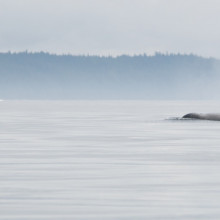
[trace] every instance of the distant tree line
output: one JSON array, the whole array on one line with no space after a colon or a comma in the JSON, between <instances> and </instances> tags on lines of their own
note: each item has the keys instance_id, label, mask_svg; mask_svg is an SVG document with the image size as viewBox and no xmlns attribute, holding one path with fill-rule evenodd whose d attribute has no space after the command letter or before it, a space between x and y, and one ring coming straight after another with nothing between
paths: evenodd
<instances>
[{"instance_id":1,"label":"distant tree line","mask_svg":"<svg viewBox=\"0 0 220 220\"><path fill-rule=\"evenodd\" d=\"M219 79L220 61L213 58L205 58L191 54L187 55L183 54L167 54L157 53L153 56L149 56L145 54L132 56L127 55L123 55L115 57L107 56L90 56L56 55L43 52L31 53L26 51L18 53L0 53L0 99L100 99L183 99L212 98L214 94L219 93Z\"/></svg>"}]
</instances>

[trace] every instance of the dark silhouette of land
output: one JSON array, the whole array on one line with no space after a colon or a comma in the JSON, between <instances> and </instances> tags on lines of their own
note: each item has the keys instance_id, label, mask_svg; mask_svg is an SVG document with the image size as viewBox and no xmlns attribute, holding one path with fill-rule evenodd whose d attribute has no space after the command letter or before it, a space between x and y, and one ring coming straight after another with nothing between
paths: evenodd
<instances>
[{"instance_id":1,"label":"dark silhouette of land","mask_svg":"<svg viewBox=\"0 0 220 220\"><path fill-rule=\"evenodd\" d=\"M0 53L0 99L213 99L220 98L220 61L213 58L204 58L193 55L169 54L166 55L158 53L153 56L142 55L132 56L128 56L124 55L116 57L84 56L58 55L54 55L42 52L38 53L29 53L25 52L19 53L12 53Z\"/></svg>"}]
</instances>

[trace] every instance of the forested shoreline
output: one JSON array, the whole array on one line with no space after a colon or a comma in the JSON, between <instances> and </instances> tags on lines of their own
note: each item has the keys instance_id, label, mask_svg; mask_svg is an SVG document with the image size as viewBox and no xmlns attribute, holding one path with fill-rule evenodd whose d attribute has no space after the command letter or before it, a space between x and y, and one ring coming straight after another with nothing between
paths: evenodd
<instances>
[{"instance_id":1,"label":"forested shoreline","mask_svg":"<svg viewBox=\"0 0 220 220\"><path fill-rule=\"evenodd\" d=\"M146 54L133 56L123 55L115 57L107 56L87 56L81 55L77 56L69 55L58 55L41 52L35 53L24 52L16 53L7 52L9 53L0 53L0 98L3 99L207 99L218 98L219 89L220 61L213 58L204 58L192 54L188 55L180 54L165 54L157 53L152 56L147 56Z\"/></svg>"}]
</instances>

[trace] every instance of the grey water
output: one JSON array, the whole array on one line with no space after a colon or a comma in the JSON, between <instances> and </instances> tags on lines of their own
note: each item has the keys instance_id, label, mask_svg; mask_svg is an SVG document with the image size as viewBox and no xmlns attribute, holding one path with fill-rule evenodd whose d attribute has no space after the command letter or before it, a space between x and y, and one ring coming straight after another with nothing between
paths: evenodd
<instances>
[{"instance_id":1,"label":"grey water","mask_svg":"<svg viewBox=\"0 0 220 220\"><path fill-rule=\"evenodd\" d=\"M1 101L0 106L0 220L9 220L115 220L190 220L205 219L209 220L220 219L220 122L212 121L186 120L177 120L183 115L190 112L220 112L220 102L214 101Z\"/></svg>"}]
</instances>

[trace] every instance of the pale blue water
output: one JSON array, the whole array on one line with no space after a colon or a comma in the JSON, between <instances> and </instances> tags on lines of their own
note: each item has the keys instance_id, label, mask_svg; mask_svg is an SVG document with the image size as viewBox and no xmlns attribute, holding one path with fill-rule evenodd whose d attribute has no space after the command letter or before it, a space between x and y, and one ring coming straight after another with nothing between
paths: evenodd
<instances>
[{"instance_id":1,"label":"pale blue water","mask_svg":"<svg viewBox=\"0 0 220 220\"><path fill-rule=\"evenodd\" d=\"M0 105L0 220L7 220L71 220L99 220L152 220L190 220L205 219L209 220L220 219L220 122L187 120L173 120L189 112L220 112L220 102L166 101L2 101Z\"/></svg>"}]
</instances>

